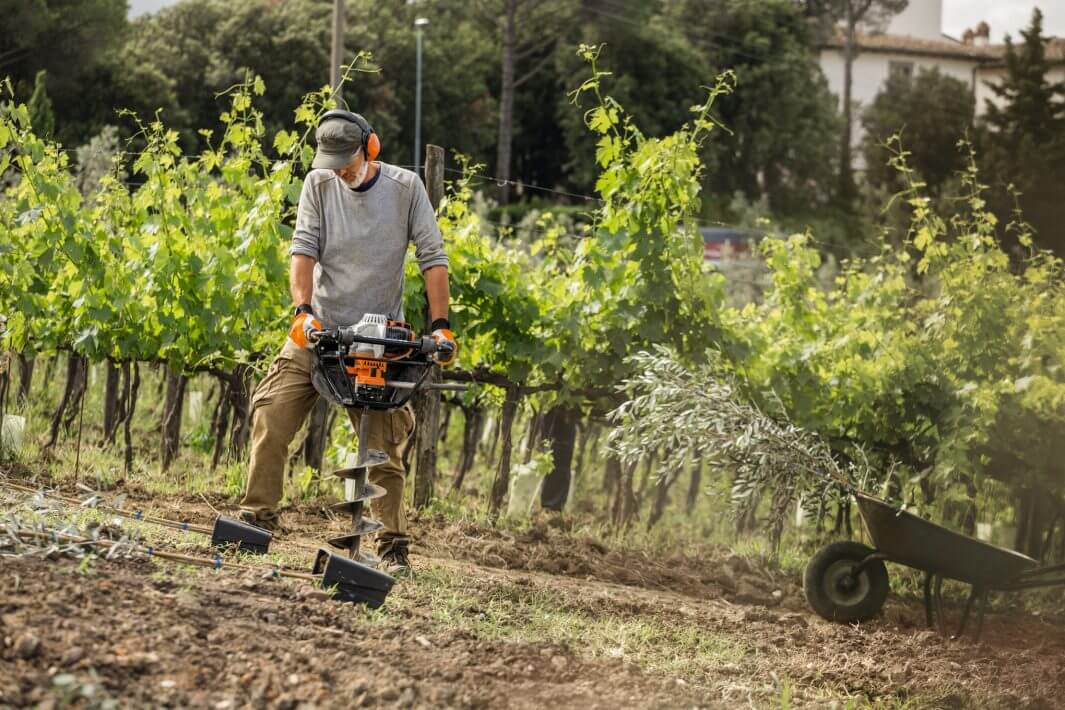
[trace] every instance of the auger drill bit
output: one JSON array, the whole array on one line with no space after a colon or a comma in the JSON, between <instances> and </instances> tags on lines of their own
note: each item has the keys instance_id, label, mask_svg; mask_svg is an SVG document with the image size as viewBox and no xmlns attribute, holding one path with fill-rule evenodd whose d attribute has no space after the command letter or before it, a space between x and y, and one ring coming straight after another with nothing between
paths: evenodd
<instances>
[{"instance_id":1,"label":"auger drill bit","mask_svg":"<svg viewBox=\"0 0 1065 710\"><path fill-rule=\"evenodd\" d=\"M384 496L386 492L384 488L368 482L369 469L389 462L389 456L381 451L369 449L368 444L370 421L369 410L364 407L360 419L358 451L358 461L356 466L335 471L334 476L346 480L353 481L354 492L344 502L333 505L332 509L338 512L349 512L352 519L352 533L327 540L331 546L347 551L350 559L372 563L378 562L372 555L360 554L361 540L363 536L371 534L383 529L383 523L363 516L367 501Z\"/></svg>"}]
</instances>

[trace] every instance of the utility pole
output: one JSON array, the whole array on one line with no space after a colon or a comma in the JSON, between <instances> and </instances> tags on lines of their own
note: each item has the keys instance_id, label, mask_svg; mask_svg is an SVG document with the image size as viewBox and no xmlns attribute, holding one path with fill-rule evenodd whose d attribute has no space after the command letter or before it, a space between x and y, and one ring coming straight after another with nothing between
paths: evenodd
<instances>
[{"instance_id":1,"label":"utility pole","mask_svg":"<svg viewBox=\"0 0 1065 710\"><path fill-rule=\"evenodd\" d=\"M513 112L515 89L515 68L517 48L517 18L518 8L522 3L517 0L506 0L504 4L504 16L502 28L502 74L500 100L500 116L496 174L500 179L498 196L500 204L505 205L510 201L510 172L512 160L513 126Z\"/></svg>"},{"instance_id":2,"label":"utility pole","mask_svg":"<svg viewBox=\"0 0 1065 710\"><path fill-rule=\"evenodd\" d=\"M421 145L422 81L422 62L423 28L430 23L427 18L419 17L414 22L416 37L416 81L415 104L415 132L413 152L413 164L417 173L421 170Z\"/></svg>"},{"instance_id":3,"label":"utility pole","mask_svg":"<svg viewBox=\"0 0 1065 710\"><path fill-rule=\"evenodd\" d=\"M338 88L341 78L341 66L345 59L344 45L345 23L345 0L334 0L332 32L332 39L330 75L330 83L334 90L334 97L339 109L342 99L341 92Z\"/></svg>"}]
</instances>

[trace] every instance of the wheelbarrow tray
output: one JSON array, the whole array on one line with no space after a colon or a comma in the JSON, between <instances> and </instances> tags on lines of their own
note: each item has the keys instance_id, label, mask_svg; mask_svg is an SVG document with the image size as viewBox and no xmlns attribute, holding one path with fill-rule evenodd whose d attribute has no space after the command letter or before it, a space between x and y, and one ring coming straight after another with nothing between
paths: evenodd
<instances>
[{"instance_id":1,"label":"wheelbarrow tray","mask_svg":"<svg viewBox=\"0 0 1065 710\"><path fill-rule=\"evenodd\" d=\"M957 533L907 512L898 510L882 500L855 492L859 507L875 546L888 560L936 575L968 583L975 588L992 589L1002 587L1038 566L1038 562L1028 556Z\"/></svg>"}]
</instances>

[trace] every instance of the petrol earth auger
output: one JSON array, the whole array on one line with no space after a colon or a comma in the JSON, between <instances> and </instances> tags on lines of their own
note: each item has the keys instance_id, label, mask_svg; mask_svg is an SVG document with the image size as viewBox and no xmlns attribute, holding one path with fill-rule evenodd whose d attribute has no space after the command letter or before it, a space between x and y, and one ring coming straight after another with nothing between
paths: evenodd
<instances>
[{"instance_id":1,"label":"petrol earth auger","mask_svg":"<svg viewBox=\"0 0 1065 710\"><path fill-rule=\"evenodd\" d=\"M436 363L434 354L452 351L449 343L440 344L430 336L417 337L410 324L367 313L356 325L328 330L311 331L309 339L313 344L316 361L312 381L319 394L339 406L359 411L360 431L356 466L335 471L333 475L345 482L345 500L331 507L335 512L351 515L351 533L328 540L329 545L346 553L346 557L322 548L317 553L312 573L322 575L323 588L335 587L336 599L366 604L372 608L381 606L395 581L393 577L375 568L379 561L376 557L360 551L362 538L384 528L382 522L364 516L366 503L385 495L385 489L369 482L369 469L389 462L388 454L368 447L370 419L368 413L404 407L418 389L463 390L463 385L431 383L428 378Z\"/></svg>"},{"instance_id":2,"label":"petrol earth auger","mask_svg":"<svg viewBox=\"0 0 1065 710\"><path fill-rule=\"evenodd\" d=\"M316 360L312 381L318 393L339 406L359 410L361 414L403 407L419 389L464 391L465 385L429 382L429 376L436 363L433 355L448 351L451 344L441 344L429 336L416 336L410 325L368 313L357 325L311 332ZM356 466L335 471L334 476L345 481L345 500L332 506L334 511L351 515L352 532L327 540L329 545L347 553L346 557L318 548L311 576L275 567L284 576L319 581L324 589L333 589L336 599L380 608L396 579L374 568L381 560L360 550L362 537L383 530L383 524L364 515L366 503L385 494L385 489L367 481L370 468L389 462L385 452L368 449L369 416L360 416L359 446ZM146 515L139 511L128 511L96 501L92 507L140 521L210 536L213 546L231 547L259 554L267 553L273 535L267 530L219 515L213 528ZM222 562L220 557L202 559L166 553L175 560L221 567L234 565ZM40 490L0 479L0 487L42 495ZM72 506L84 507L84 502L48 492L49 497Z\"/></svg>"}]
</instances>

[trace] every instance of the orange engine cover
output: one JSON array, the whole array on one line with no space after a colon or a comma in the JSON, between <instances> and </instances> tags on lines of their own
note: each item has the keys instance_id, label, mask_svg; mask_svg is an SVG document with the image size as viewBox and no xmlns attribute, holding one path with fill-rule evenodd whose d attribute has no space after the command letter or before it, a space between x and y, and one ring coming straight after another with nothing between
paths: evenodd
<instances>
[{"instance_id":1,"label":"orange engine cover","mask_svg":"<svg viewBox=\"0 0 1065 710\"><path fill-rule=\"evenodd\" d=\"M355 357L354 363L345 367L348 374L354 376L356 385L364 386L385 387L385 375L387 368L386 360L364 357Z\"/></svg>"}]
</instances>

